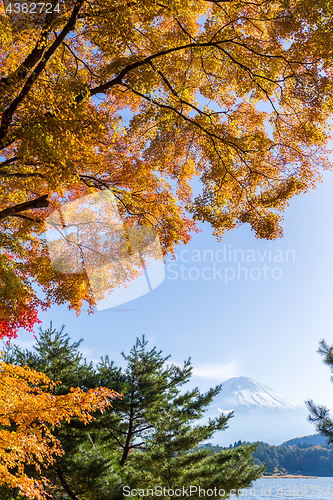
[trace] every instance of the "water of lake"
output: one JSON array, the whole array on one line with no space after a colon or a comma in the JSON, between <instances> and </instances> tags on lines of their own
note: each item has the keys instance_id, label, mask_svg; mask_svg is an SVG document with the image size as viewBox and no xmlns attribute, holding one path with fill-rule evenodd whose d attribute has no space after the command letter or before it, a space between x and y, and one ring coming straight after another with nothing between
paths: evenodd
<instances>
[{"instance_id":1,"label":"water of lake","mask_svg":"<svg viewBox=\"0 0 333 500\"><path fill-rule=\"evenodd\" d=\"M252 488L240 490L240 495L249 499L262 500L269 498L277 500L281 500L304 499L308 500L333 498L333 477L322 477L318 478L271 478L259 479L253 483ZM230 499L237 499L236 495L231 494Z\"/></svg>"}]
</instances>

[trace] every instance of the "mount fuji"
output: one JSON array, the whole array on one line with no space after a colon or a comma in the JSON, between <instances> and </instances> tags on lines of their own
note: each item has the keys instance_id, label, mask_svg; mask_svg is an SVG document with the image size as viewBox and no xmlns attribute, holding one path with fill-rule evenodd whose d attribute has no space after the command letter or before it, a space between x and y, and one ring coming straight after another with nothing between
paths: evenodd
<instances>
[{"instance_id":1,"label":"mount fuji","mask_svg":"<svg viewBox=\"0 0 333 500\"><path fill-rule=\"evenodd\" d=\"M309 413L305 405L299 404L289 400L278 394L273 390L249 378L243 376L229 379L222 384L222 390L219 395L215 397L208 409L207 417L214 418L222 413L226 415L232 411L234 415L228 422L228 427L226 431L217 433L213 439L214 443L226 446L240 440L253 442L261 441L276 445L297 436L313 433L314 427L306 420Z\"/></svg>"},{"instance_id":2,"label":"mount fuji","mask_svg":"<svg viewBox=\"0 0 333 500\"><path fill-rule=\"evenodd\" d=\"M281 396L271 389L249 378L243 376L229 379L223 383L222 389L221 398L218 404L220 411L229 411L238 409L275 410L298 410L305 407L304 406L293 402Z\"/></svg>"}]
</instances>

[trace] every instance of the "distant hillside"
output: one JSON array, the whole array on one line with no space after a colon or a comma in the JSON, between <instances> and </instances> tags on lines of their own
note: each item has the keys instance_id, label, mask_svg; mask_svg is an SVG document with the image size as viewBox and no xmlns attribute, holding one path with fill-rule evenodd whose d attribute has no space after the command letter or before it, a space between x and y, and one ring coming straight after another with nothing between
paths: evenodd
<instances>
[{"instance_id":1,"label":"distant hillside","mask_svg":"<svg viewBox=\"0 0 333 500\"><path fill-rule=\"evenodd\" d=\"M275 473L324 477L333 477L333 448L320 445L297 444L296 446L290 446L286 445L280 446L275 446L260 442L256 442L257 448L253 455L256 465L266 465L266 470L263 475L270 475ZM222 451L224 448L207 443L206 447L214 453ZM236 448L243 445L248 445L252 443L239 441L232 445L228 448Z\"/></svg>"},{"instance_id":2,"label":"distant hillside","mask_svg":"<svg viewBox=\"0 0 333 500\"><path fill-rule=\"evenodd\" d=\"M292 447L286 446L270 446L264 443L257 443L257 451L253 454L257 465L266 464L267 468L265 474L269 475L276 472L294 474L324 477L333 477L333 449L320 446L299 447L299 446Z\"/></svg>"},{"instance_id":3,"label":"distant hillside","mask_svg":"<svg viewBox=\"0 0 333 500\"><path fill-rule=\"evenodd\" d=\"M329 440L320 434L312 434L314 435L305 436L291 439L281 444L281 446L299 446L306 445L310 446L327 445Z\"/></svg>"}]
</instances>

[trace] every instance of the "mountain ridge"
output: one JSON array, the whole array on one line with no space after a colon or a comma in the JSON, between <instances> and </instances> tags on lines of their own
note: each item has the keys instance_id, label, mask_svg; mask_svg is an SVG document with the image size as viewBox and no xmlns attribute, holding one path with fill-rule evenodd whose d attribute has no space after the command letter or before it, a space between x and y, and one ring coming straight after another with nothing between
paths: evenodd
<instances>
[{"instance_id":1,"label":"mountain ridge","mask_svg":"<svg viewBox=\"0 0 333 500\"><path fill-rule=\"evenodd\" d=\"M227 412L246 409L247 410L284 410L291 411L305 409L305 406L294 402L282 396L270 388L259 383L248 377L243 376L239 377L234 377L229 379L222 384L222 390L220 395L215 398L212 407L217 407L222 412Z\"/></svg>"},{"instance_id":2,"label":"mountain ridge","mask_svg":"<svg viewBox=\"0 0 333 500\"><path fill-rule=\"evenodd\" d=\"M324 445L328 445L328 438L325 437L318 433L314 434L300 437L293 438L287 441L283 442L280 446L293 446L304 445L313 446Z\"/></svg>"}]
</instances>

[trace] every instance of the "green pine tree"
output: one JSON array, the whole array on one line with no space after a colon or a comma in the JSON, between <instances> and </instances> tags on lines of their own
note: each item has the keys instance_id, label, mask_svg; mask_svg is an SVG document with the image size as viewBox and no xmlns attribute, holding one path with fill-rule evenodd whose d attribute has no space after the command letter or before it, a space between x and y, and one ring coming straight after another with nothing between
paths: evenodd
<instances>
[{"instance_id":1,"label":"green pine tree","mask_svg":"<svg viewBox=\"0 0 333 500\"><path fill-rule=\"evenodd\" d=\"M230 416L223 415L204 424L198 423L212 400L221 390L221 384L202 395L197 388L182 393L180 388L190 380L192 367L189 360L185 362L182 368L175 365L165 365L170 357L163 357L161 351L147 349L147 342L144 337L138 339L128 355L122 353L127 365L125 370L120 370L106 358L98 365L98 372L101 377L98 384L103 385L111 381L114 390L121 391L124 395L121 401L116 401L112 411L104 414L101 418L108 428L109 434L108 438L116 441L118 445L117 460L121 468L122 481L119 488L111 498L123 498L124 493L135 489L140 497L151 496L151 492L147 495L147 489L163 488L163 498L172 498L172 491L178 490L179 498L187 498L189 485L193 485L204 490L213 489L229 491L249 486L253 480L260 476L263 471L255 466L252 457L255 446L246 447L241 446L234 450L224 450L214 454L207 448L197 448L201 443L211 438L216 431L225 430ZM190 497L197 498L193 491Z\"/></svg>"},{"instance_id":2,"label":"green pine tree","mask_svg":"<svg viewBox=\"0 0 333 500\"><path fill-rule=\"evenodd\" d=\"M123 500L129 490L135 489L140 497L152 496L148 489L162 488L164 498L170 499L174 489L178 498L187 498L189 485L202 490L224 490L227 495L230 490L250 486L251 482L262 474L262 468L255 467L252 455L254 446L243 446L214 453L208 448L198 446L212 437L216 431L225 430L230 416L223 415L203 425L200 421L212 399L222 390L220 385L202 394L197 388L186 391L181 390L190 379L192 367L188 359L182 367L167 363L170 356L164 356L156 348L148 349L146 338L137 339L129 354L122 354L127 366L123 369L119 368L106 356L102 359L95 369L83 361L78 349L81 341L71 344L67 334L53 330L52 326L46 331L41 330L33 353L14 347L5 350L5 361L20 364L26 364L45 373L55 380L63 380L57 391L67 391L73 385L87 388L105 386L123 394L122 399L113 401L113 407L102 414L96 414L96 420L83 429L74 422L59 429L58 436L66 453L46 475L56 487L52 494L56 500ZM191 498L199 498L192 489Z\"/></svg>"},{"instance_id":3,"label":"green pine tree","mask_svg":"<svg viewBox=\"0 0 333 500\"><path fill-rule=\"evenodd\" d=\"M312 399L306 402L309 409L310 410L309 421L315 424L317 431L323 436L327 438L329 444L333 444L333 420L330 414L330 410L326 406L316 405ZM317 352L324 358L324 363L330 368L331 374L333 374L333 346L326 343L326 342L323 338L319 343L319 347ZM333 375L331 376L331 381L333 381Z\"/></svg>"}]
</instances>

